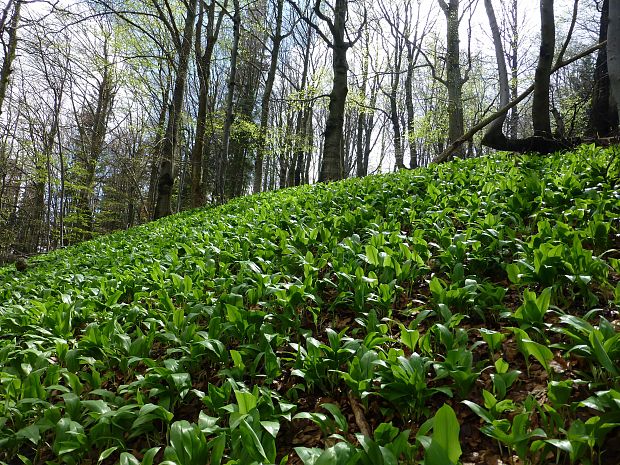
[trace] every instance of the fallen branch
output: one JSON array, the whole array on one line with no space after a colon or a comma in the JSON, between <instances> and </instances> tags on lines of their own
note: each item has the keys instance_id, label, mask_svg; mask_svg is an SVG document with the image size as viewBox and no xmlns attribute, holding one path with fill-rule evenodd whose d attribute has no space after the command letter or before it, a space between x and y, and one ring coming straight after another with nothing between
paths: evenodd
<instances>
[{"instance_id":1,"label":"fallen branch","mask_svg":"<svg viewBox=\"0 0 620 465\"><path fill-rule=\"evenodd\" d=\"M488 116L475 125L470 130L453 142L440 154L433 159L430 163L441 163L450 158L455 151L474 136L478 132L497 119L501 117L529 96L533 91L535 86L532 84L515 99L494 113ZM606 45L606 40L593 46L576 55L565 61L556 64L551 71L551 75L560 69L592 53Z\"/></svg>"},{"instance_id":2,"label":"fallen branch","mask_svg":"<svg viewBox=\"0 0 620 465\"><path fill-rule=\"evenodd\" d=\"M355 420L358 427L360 431L364 436L368 437L372 437L371 433L371 429L366 419L362 408L357 400L354 395L352 391L349 391L348 396L349 401L354 414Z\"/></svg>"}]
</instances>

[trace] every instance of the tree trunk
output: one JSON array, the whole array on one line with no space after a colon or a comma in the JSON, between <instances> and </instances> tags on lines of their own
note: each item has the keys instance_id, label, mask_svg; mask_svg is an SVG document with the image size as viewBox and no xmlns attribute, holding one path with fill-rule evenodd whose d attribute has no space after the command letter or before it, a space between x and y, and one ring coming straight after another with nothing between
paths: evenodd
<instances>
[{"instance_id":1,"label":"tree trunk","mask_svg":"<svg viewBox=\"0 0 620 465\"><path fill-rule=\"evenodd\" d=\"M549 96L550 96L550 78L555 48L555 31L554 8L554 0L540 0L541 28L541 41L538 62L535 74L535 85L533 94L532 113L533 128L535 136L547 137L551 137L551 126Z\"/></svg>"},{"instance_id":2,"label":"tree trunk","mask_svg":"<svg viewBox=\"0 0 620 465\"><path fill-rule=\"evenodd\" d=\"M344 118L346 98L348 92L347 79L347 73L348 67L346 59L346 48L335 46L333 52L333 66L334 74L332 90L330 94L329 111L326 124L323 151L324 154L318 181L321 182L332 181L342 179L344 175L343 146L343 134Z\"/></svg>"},{"instance_id":3,"label":"tree trunk","mask_svg":"<svg viewBox=\"0 0 620 465\"><path fill-rule=\"evenodd\" d=\"M356 145L356 177L363 177L367 174L364 170L363 160L364 158L364 132L367 121L367 112L360 109L357 116ZM366 98L368 83L368 79L369 57L370 53L369 46L369 36L366 32L363 54L361 80L362 78L361 86L359 90L362 96Z\"/></svg>"},{"instance_id":4,"label":"tree trunk","mask_svg":"<svg viewBox=\"0 0 620 465\"><path fill-rule=\"evenodd\" d=\"M23 0L15 0L14 9L9 28L9 37L6 51L0 71L0 116L2 113L2 108L9 82L12 69L12 64L15 57L18 38L17 34L17 30L20 20L20 11Z\"/></svg>"},{"instance_id":5,"label":"tree trunk","mask_svg":"<svg viewBox=\"0 0 620 465\"><path fill-rule=\"evenodd\" d=\"M449 159L456 150L480 131L497 119L501 117L524 100L533 92L535 86L533 83L515 99L510 101L510 103L483 119L471 128L460 138L452 143L444 150L432 159L431 163L442 163ZM505 146L500 147L489 145L489 146L500 150L548 153L563 149L569 148L565 142L538 136L534 136L529 138L512 141L509 139ZM551 70L552 73L600 49L604 44L599 43L575 55L569 59L556 63Z\"/></svg>"},{"instance_id":6,"label":"tree trunk","mask_svg":"<svg viewBox=\"0 0 620 465\"><path fill-rule=\"evenodd\" d=\"M527 151L535 151L543 153L552 152L564 148L564 145L558 141L539 135L523 139L508 139L503 132L503 126L508 113L504 113L489 124L486 132L482 140L483 145L501 150L506 150L522 152ZM499 108L505 108L510 102L510 88L508 80L508 74L504 56L504 52L499 29L496 19L491 0L484 0L485 6L491 29L498 69L500 96L500 101Z\"/></svg>"},{"instance_id":7,"label":"tree trunk","mask_svg":"<svg viewBox=\"0 0 620 465\"><path fill-rule=\"evenodd\" d=\"M390 103L390 120L392 124L395 161L395 171L405 168L404 159L404 153L401 128L400 123L400 116L397 103L398 89L400 83L401 61L402 48L398 43L394 51L395 55L394 60L394 68L391 74L392 81L389 95L388 96Z\"/></svg>"},{"instance_id":8,"label":"tree trunk","mask_svg":"<svg viewBox=\"0 0 620 465\"><path fill-rule=\"evenodd\" d=\"M491 0L484 0L484 3L488 18L492 34L498 70L499 82L499 107L501 108L509 104L510 98L510 91L508 79L508 74L504 56L504 52L500 32ZM504 114L489 125L487 131L487 135L499 132L503 134L503 125L506 119L507 114Z\"/></svg>"},{"instance_id":9,"label":"tree trunk","mask_svg":"<svg viewBox=\"0 0 620 465\"><path fill-rule=\"evenodd\" d=\"M589 133L596 137L604 137L609 136L618 125L618 117L611 94L607 62L607 45L599 50L596 61L596 66L593 78L594 84L592 102L590 113L589 128ZM599 42L603 42L607 39L609 18L609 0L604 0L602 6L599 33Z\"/></svg>"},{"instance_id":10,"label":"tree trunk","mask_svg":"<svg viewBox=\"0 0 620 465\"><path fill-rule=\"evenodd\" d=\"M329 103L329 111L326 124L323 148L323 158L320 170L318 181L325 182L339 180L344 177L343 131L346 99L348 92L348 74L347 51L350 45L345 39L345 24L347 16L348 0L336 0L334 11L334 20L332 29L333 41L332 46L333 58L332 62L333 68L333 83Z\"/></svg>"},{"instance_id":11,"label":"tree trunk","mask_svg":"<svg viewBox=\"0 0 620 465\"><path fill-rule=\"evenodd\" d=\"M275 30L272 39L272 47L269 70L267 76L261 104L261 112L258 147L256 148L256 152L253 187L253 192L256 193L260 192L263 172L263 161L266 142L268 120L271 95L276 75L280 46L283 39L282 32L282 23L284 0L277 0L277 6Z\"/></svg>"},{"instance_id":12,"label":"tree trunk","mask_svg":"<svg viewBox=\"0 0 620 465\"><path fill-rule=\"evenodd\" d=\"M240 38L240 32L241 14L239 0L233 0L234 7L233 20L233 42L231 51L230 66L230 70L227 85L227 91L225 107L226 111L223 132L223 142L222 152L217 162L216 175L216 191L221 203L224 199L224 178L230 150L230 137L234 116L234 95L236 83L237 63Z\"/></svg>"},{"instance_id":13,"label":"tree trunk","mask_svg":"<svg viewBox=\"0 0 620 465\"><path fill-rule=\"evenodd\" d=\"M295 157L295 166L294 185L298 186L304 183L307 183L307 179L304 175L306 168L306 159L310 160L311 154L307 152L310 145L309 141L310 137L308 133L308 127L311 123L312 113L312 109L310 105L306 105L303 111L299 113L298 118L300 119L300 123L297 129L296 142L297 145Z\"/></svg>"},{"instance_id":14,"label":"tree trunk","mask_svg":"<svg viewBox=\"0 0 620 465\"><path fill-rule=\"evenodd\" d=\"M157 199L154 214L154 220L171 214L171 195L174 182L174 157L179 145L180 126L186 87L189 62L192 46L192 39L194 32L194 25L196 17L196 10L197 0L188 0L187 9L182 39L178 53L178 60L171 105L169 109L168 122L163 142L161 163L159 169Z\"/></svg>"},{"instance_id":15,"label":"tree trunk","mask_svg":"<svg viewBox=\"0 0 620 465\"><path fill-rule=\"evenodd\" d=\"M94 193L96 169L103 149L109 116L111 111L114 97L114 90L113 79L110 69L112 65L107 60L107 43L106 41L104 55L105 65L101 82L98 89L96 107L92 119L92 126L86 131L84 127L81 134L89 139L83 142L84 152L84 159L83 164L84 176L76 202L76 210L78 214L78 224L80 239L86 240L92 237L94 223L92 203Z\"/></svg>"},{"instance_id":16,"label":"tree trunk","mask_svg":"<svg viewBox=\"0 0 620 465\"><path fill-rule=\"evenodd\" d=\"M608 72L609 72L610 85L612 94L615 100L618 114L618 119L620 119L620 0L609 0L609 27L607 35Z\"/></svg>"},{"instance_id":17,"label":"tree trunk","mask_svg":"<svg viewBox=\"0 0 620 465\"><path fill-rule=\"evenodd\" d=\"M216 24L215 13L216 1L212 0L208 7L207 13L206 42L204 52L200 56L202 33L201 34L204 12L204 3L200 2L199 13L199 18L196 28L196 46L195 44L197 72L199 83L198 110L196 124L195 142L190 155L191 165L191 205L193 209L204 205L204 194L202 190L202 170L205 147L209 92L209 87L211 72L211 63L223 16L223 10L219 15Z\"/></svg>"},{"instance_id":18,"label":"tree trunk","mask_svg":"<svg viewBox=\"0 0 620 465\"><path fill-rule=\"evenodd\" d=\"M415 65L414 50L413 44L407 43L407 70L405 84L405 102L407 117L407 140L409 145L410 159L410 169L416 169L419 165L415 141L414 142L415 121L415 117L413 99L413 82Z\"/></svg>"},{"instance_id":19,"label":"tree trunk","mask_svg":"<svg viewBox=\"0 0 620 465\"><path fill-rule=\"evenodd\" d=\"M518 96L518 47L519 43L518 0L511 0L509 14L510 42L510 51L508 57L508 63L510 71L510 100L515 100ZM509 126L509 136L514 139L518 137L519 117L517 109L513 108L510 112L508 127Z\"/></svg>"},{"instance_id":20,"label":"tree trunk","mask_svg":"<svg viewBox=\"0 0 620 465\"><path fill-rule=\"evenodd\" d=\"M550 134L541 133L536 134L532 137L523 139L508 139L503 132L503 125L506 119L507 114L505 113L490 123L486 132L482 140L483 145L501 150L508 150L521 152L526 151L535 151L543 153L552 152L560 149L564 147L560 142L550 139ZM489 21L493 39L498 70L500 93L500 101L499 108L505 108L510 102L510 88L508 80L508 75L500 33L497 23L491 0L484 0L486 10ZM548 82L551 71L551 66L547 72L547 80ZM540 84L536 81L534 87L534 93ZM547 96L547 112L549 105Z\"/></svg>"},{"instance_id":21,"label":"tree trunk","mask_svg":"<svg viewBox=\"0 0 620 465\"><path fill-rule=\"evenodd\" d=\"M446 4L443 0L439 0L442 9L446 17L447 23L446 79L448 94L448 107L449 127L448 131L449 141L453 142L459 139L464 133L464 123L462 93L462 88L465 81L461 76L460 63L459 12L459 0L451 0ZM463 156L463 151L459 148L455 154L457 156Z\"/></svg>"}]
</instances>

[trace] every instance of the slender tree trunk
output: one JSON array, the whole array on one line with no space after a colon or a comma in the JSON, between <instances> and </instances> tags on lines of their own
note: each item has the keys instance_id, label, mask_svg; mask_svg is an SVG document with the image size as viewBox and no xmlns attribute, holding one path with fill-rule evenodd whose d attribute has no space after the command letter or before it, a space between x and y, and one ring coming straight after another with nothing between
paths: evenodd
<instances>
[{"instance_id":1,"label":"slender tree trunk","mask_svg":"<svg viewBox=\"0 0 620 465\"><path fill-rule=\"evenodd\" d=\"M202 42L202 31L204 20L205 3L201 1L198 7L198 17L195 34L195 54L197 73L199 83L198 106L194 144L190 156L191 173L190 188L190 199L192 208L200 207L204 202L202 190L202 171L205 133L206 131L207 107L209 81L208 76L210 72L210 63L207 64L208 68L204 68L204 55L201 56ZM209 14L216 3L212 0L209 9L207 16L207 28L209 28L213 17Z\"/></svg>"},{"instance_id":2,"label":"slender tree trunk","mask_svg":"<svg viewBox=\"0 0 620 465\"><path fill-rule=\"evenodd\" d=\"M592 103L590 114L589 131L593 136L609 136L618 125L618 117L611 94L607 62L607 45L599 50L596 61L596 65L593 78L594 84ZM603 42L607 39L609 18L609 0L604 0L602 6L599 33L599 42Z\"/></svg>"},{"instance_id":3,"label":"slender tree trunk","mask_svg":"<svg viewBox=\"0 0 620 465\"><path fill-rule=\"evenodd\" d=\"M171 197L174 180L174 158L179 146L179 138L181 119L187 82L187 76L194 32L194 25L196 17L196 10L197 0L188 0L182 39L178 53L178 60L171 104L169 110L168 121L162 147L162 157L159 169L157 199L154 214L154 220L172 214Z\"/></svg>"},{"instance_id":4,"label":"slender tree trunk","mask_svg":"<svg viewBox=\"0 0 620 465\"><path fill-rule=\"evenodd\" d=\"M499 109L509 104L510 98L510 90L508 78L508 74L504 56L504 52L500 32L491 0L484 0L484 3L488 18L492 34L498 71L500 96ZM506 113L488 125L486 137L503 135L503 125L506 119Z\"/></svg>"},{"instance_id":5,"label":"slender tree trunk","mask_svg":"<svg viewBox=\"0 0 620 465\"><path fill-rule=\"evenodd\" d=\"M298 113L298 125L296 133L295 166L294 185L297 186L307 182L307 177L305 177L305 173L307 162L311 157L308 147L311 145L309 142L311 136L308 133L309 129L307 128L311 125L312 113L312 108L308 103L304 107L303 112Z\"/></svg>"},{"instance_id":6,"label":"slender tree trunk","mask_svg":"<svg viewBox=\"0 0 620 465\"><path fill-rule=\"evenodd\" d=\"M113 65L106 63L98 91L96 108L92 118L92 127L90 133L83 131L84 135L90 139L84 142L85 149L84 158L84 172L85 176L77 199L76 208L78 215L78 226L82 240L89 239L92 235L94 223L92 203L94 193L96 168L103 149L108 121L114 97L113 79L110 69ZM107 43L105 57L107 61Z\"/></svg>"},{"instance_id":7,"label":"slender tree trunk","mask_svg":"<svg viewBox=\"0 0 620 465\"><path fill-rule=\"evenodd\" d=\"M407 43L407 70L405 84L405 103L407 115L407 138L409 146L410 158L410 168L413 169L419 167L416 145L414 140L415 122L415 117L413 101L413 83L415 64L413 44Z\"/></svg>"},{"instance_id":8,"label":"slender tree trunk","mask_svg":"<svg viewBox=\"0 0 620 465\"><path fill-rule=\"evenodd\" d=\"M405 168L404 159L404 151L400 121L400 116L398 106L398 90L400 82L402 51L401 41L398 39L394 52L394 68L391 74L391 85L390 92L388 96L390 103L390 120L392 124L395 161L395 171Z\"/></svg>"},{"instance_id":9,"label":"slender tree trunk","mask_svg":"<svg viewBox=\"0 0 620 465\"><path fill-rule=\"evenodd\" d=\"M313 110L313 106L309 106L307 113L307 123L305 136L306 144L304 159L305 163L302 180L303 184L310 184L310 170L313 152L314 142L314 131Z\"/></svg>"},{"instance_id":10,"label":"slender tree trunk","mask_svg":"<svg viewBox=\"0 0 620 465\"><path fill-rule=\"evenodd\" d=\"M298 186L303 182L304 162L304 157L307 151L307 135L308 119L312 117L311 106L309 102L303 102L302 107L297 113L297 120L295 132L294 154L295 162L295 168L294 185ZM306 39L303 68L299 90L303 91L306 89L309 70L312 40L312 29L308 28Z\"/></svg>"},{"instance_id":11,"label":"slender tree trunk","mask_svg":"<svg viewBox=\"0 0 620 465\"><path fill-rule=\"evenodd\" d=\"M332 90L330 94L329 113L326 124L323 151L324 155L319 176L319 182L331 181L342 179L344 175L343 144L343 132L345 108L346 97L348 92L347 81L347 74L348 66L346 60L346 49L339 47L334 47L334 77Z\"/></svg>"},{"instance_id":12,"label":"slender tree trunk","mask_svg":"<svg viewBox=\"0 0 620 465\"><path fill-rule=\"evenodd\" d=\"M360 111L357 118L357 130L356 134L357 138L356 145L357 143L356 152L356 177L362 177L366 175L363 169L364 145L364 127L367 119L364 111Z\"/></svg>"},{"instance_id":13,"label":"slender tree trunk","mask_svg":"<svg viewBox=\"0 0 620 465\"><path fill-rule=\"evenodd\" d=\"M64 224L65 210L65 164L64 153L60 137L60 131L57 135L58 141L58 150L60 174L59 213L59 235L60 247L64 247L65 243L65 236L64 238L65 230Z\"/></svg>"},{"instance_id":14,"label":"slender tree trunk","mask_svg":"<svg viewBox=\"0 0 620 465\"><path fill-rule=\"evenodd\" d=\"M510 51L508 57L508 63L510 71L510 100L515 100L518 96L518 85L519 81L518 76L518 61L519 29L518 0L511 0L509 12L510 44ZM515 108L510 111L509 122L509 136L514 139L518 137L519 117L518 110Z\"/></svg>"},{"instance_id":15,"label":"slender tree trunk","mask_svg":"<svg viewBox=\"0 0 620 465\"><path fill-rule=\"evenodd\" d=\"M205 154L205 147L209 94L209 86L211 75L211 63L216 42L218 38L223 16L223 10L219 15L216 23L215 14L216 1L212 0L207 9L206 43L204 51L200 56L202 34L201 34L204 12L204 3L200 3L200 10L196 33L196 43L195 48L197 57L196 62L199 81L199 93L195 140L190 157L191 161L191 204L194 209L204 204L203 181L203 158ZM227 0L222 7L226 8Z\"/></svg>"},{"instance_id":16,"label":"slender tree trunk","mask_svg":"<svg viewBox=\"0 0 620 465\"><path fill-rule=\"evenodd\" d=\"M234 7L233 20L233 42L231 52L229 77L228 77L226 101L225 105L226 111L223 132L223 143L222 152L218 160L216 172L217 192L220 202L224 201L224 178L226 169L226 165L229 161L229 155L231 142L230 139L231 131L234 119L234 95L236 83L237 63L240 38L240 32L241 14L239 0L233 0Z\"/></svg>"},{"instance_id":17,"label":"slender tree trunk","mask_svg":"<svg viewBox=\"0 0 620 465\"><path fill-rule=\"evenodd\" d=\"M618 118L620 121L620 0L609 0L609 27L607 37L608 70L612 94L615 100L618 114Z\"/></svg>"},{"instance_id":18,"label":"slender tree trunk","mask_svg":"<svg viewBox=\"0 0 620 465\"><path fill-rule=\"evenodd\" d=\"M538 63L535 73L535 86L533 94L532 115L534 134L538 136L552 137L551 129L550 108L549 98L550 96L550 78L555 48L555 31L554 8L554 0L540 0L541 28L541 40Z\"/></svg>"},{"instance_id":19,"label":"slender tree trunk","mask_svg":"<svg viewBox=\"0 0 620 465\"><path fill-rule=\"evenodd\" d=\"M356 147L356 177L362 177L366 175L363 170L364 142L364 128L367 121L366 111L360 109L357 114ZM370 53L369 46L369 35L366 31L363 53L361 77L362 81L359 91L364 98L366 98L368 83L368 79L369 57Z\"/></svg>"},{"instance_id":20,"label":"slender tree trunk","mask_svg":"<svg viewBox=\"0 0 620 465\"><path fill-rule=\"evenodd\" d=\"M358 168L362 174L358 177L366 176L368 172L370 153L372 149L371 145L372 135L375 123L375 112L371 112L367 115L364 127L364 132L363 153L361 158L361 162L358 166ZM376 74L371 90L370 108L375 108L379 85L379 76Z\"/></svg>"},{"instance_id":21,"label":"slender tree trunk","mask_svg":"<svg viewBox=\"0 0 620 465\"><path fill-rule=\"evenodd\" d=\"M283 39L282 32L282 23L284 0L277 0L277 6L275 30L272 39L272 47L269 70L267 76L261 104L261 113L259 135L259 142L256 151L253 188L254 193L260 192L263 173L263 162L266 140L271 96L276 75L280 46Z\"/></svg>"},{"instance_id":22,"label":"slender tree trunk","mask_svg":"<svg viewBox=\"0 0 620 465\"><path fill-rule=\"evenodd\" d=\"M18 38L17 31L20 20L20 11L23 0L14 0L14 9L9 28L9 36L6 51L0 71L0 116L2 113L2 108L9 82L12 69L12 64L15 57Z\"/></svg>"}]
</instances>

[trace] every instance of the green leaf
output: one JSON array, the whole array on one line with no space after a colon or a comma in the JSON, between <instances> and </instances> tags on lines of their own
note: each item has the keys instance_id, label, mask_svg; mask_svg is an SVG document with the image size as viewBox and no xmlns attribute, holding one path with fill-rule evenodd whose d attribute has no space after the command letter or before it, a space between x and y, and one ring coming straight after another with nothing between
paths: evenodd
<instances>
[{"instance_id":1,"label":"green leaf","mask_svg":"<svg viewBox=\"0 0 620 465\"><path fill-rule=\"evenodd\" d=\"M244 414L248 414L251 410L255 408L257 404L257 398L251 393L242 391L234 390L235 395L239 409L239 413L243 415Z\"/></svg>"},{"instance_id":2,"label":"green leaf","mask_svg":"<svg viewBox=\"0 0 620 465\"><path fill-rule=\"evenodd\" d=\"M314 465L352 465L357 462L355 449L351 444L340 442L326 450L319 456Z\"/></svg>"},{"instance_id":3,"label":"green leaf","mask_svg":"<svg viewBox=\"0 0 620 465\"><path fill-rule=\"evenodd\" d=\"M594 330L589 333L589 340L592 346L595 355L600 364L611 374L614 376L619 376L618 370L605 350L598 331Z\"/></svg>"},{"instance_id":4,"label":"green leaf","mask_svg":"<svg viewBox=\"0 0 620 465\"><path fill-rule=\"evenodd\" d=\"M261 426L274 438L276 438L281 425L276 421L261 421Z\"/></svg>"},{"instance_id":5,"label":"green leaf","mask_svg":"<svg viewBox=\"0 0 620 465\"><path fill-rule=\"evenodd\" d=\"M314 465L323 452L323 450L318 448L314 448L296 447L294 450L298 456L302 461L304 465Z\"/></svg>"},{"instance_id":6,"label":"green leaf","mask_svg":"<svg viewBox=\"0 0 620 465\"><path fill-rule=\"evenodd\" d=\"M240 423L240 430L244 445L253 453L251 454L255 460L264 460L269 461L269 460L259 438L254 430L250 426L244 418Z\"/></svg>"},{"instance_id":7,"label":"green leaf","mask_svg":"<svg viewBox=\"0 0 620 465\"><path fill-rule=\"evenodd\" d=\"M533 356L543 367L548 373L550 370L549 362L553 360L553 354L549 348L541 344L526 338L521 338L521 336L517 336L520 338L519 341L525 353L526 357Z\"/></svg>"},{"instance_id":8,"label":"green leaf","mask_svg":"<svg viewBox=\"0 0 620 465\"><path fill-rule=\"evenodd\" d=\"M127 452L122 452L120 456L119 464L122 465L141 465L139 460L131 454Z\"/></svg>"},{"instance_id":9,"label":"green leaf","mask_svg":"<svg viewBox=\"0 0 620 465\"><path fill-rule=\"evenodd\" d=\"M518 265L513 263L509 263L511 264L506 265L506 270L509 280L514 284L519 284L521 280L520 270Z\"/></svg>"},{"instance_id":10,"label":"green leaf","mask_svg":"<svg viewBox=\"0 0 620 465\"><path fill-rule=\"evenodd\" d=\"M419 330L408 330L405 326L401 324L401 334L400 341L411 350L414 351L418 341L420 337L420 333Z\"/></svg>"},{"instance_id":11,"label":"green leaf","mask_svg":"<svg viewBox=\"0 0 620 465\"><path fill-rule=\"evenodd\" d=\"M425 454L425 465L456 465L462 453L459 440L460 426L453 409L445 403L437 412L434 417L433 432L430 445Z\"/></svg>"},{"instance_id":12,"label":"green leaf","mask_svg":"<svg viewBox=\"0 0 620 465\"><path fill-rule=\"evenodd\" d=\"M181 420L173 423L170 430L170 441L171 447L176 455L180 465L197 465L205 463L207 455L206 439L196 424L191 424L185 420Z\"/></svg>"},{"instance_id":13,"label":"green leaf","mask_svg":"<svg viewBox=\"0 0 620 465\"><path fill-rule=\"evenodd\" d=\"M462 403L466 405L476 414L486 422L492 424L493 418L487 410L475 403L471 401L467 400L463 400Z\"/></svg>"},{"instance_id":14,"label":"green leaf","mask_svg":"<svg viewBox=\"0 0 620 465\"><path fill-rule=\"evenodd\" d=\"M330 412L334 418L336 424L341 431L347 432L348 428L348 422L337 405L329 403L325 403L320 405Z\"/></svg>"},{"instance_id":15,"label":"green leaf","mask_svg":"<svg viewBox=\"0 0 620 465\"><path fill-rule=\"evenodd\" d=\"M379 253L376 247L372 246L374 245L367 244L365 247L365 258L367 262L371 265L375 266L379 266L380 264Z\"/></svg>"},{"instance_id":16,"label":"green leaf","mask_svg":"<svg viewBox=\"0 0 620 465\"><path fill-rule=\"evenodd\" d=\"M15 437L21 439L27 439L35 445L37 445L41 439L40 431L39 426L35 425L30 425L21 429L15 433Z\"/></svg>"},{"instance_id":17,"label":"green leaf","mask_svg":"<svg viewBox=\"0 0 620 465\"><path fill-rule=\"evenodd\" d=\"M100 455L97 463L101 463L102 461L106 459L114 452L118 449L118 446L113 446L115 447L111 447L103 451Z\"/></svg>"},{"instance_id":18,"label":"green leaf","mask_svg":"<svg viewBox=\"0 0 620 465\"><path fill-rule=\"evenodd\" d=\"M161 448L159 447L154 447L147 450L147 451L144 455L142 460L141 465L153 465L155 457Z\"/></svg>"},{"instance_id":19,"label":"green leaf","mask_svg":"<svg viewBox=\"0 0 620 465\"><path fill-rule=\"evenodd\" d=\"M220 434L217 438L213 439L209 442L208 446L211 450L211 455L209 465L220 465L224 454L226 443L226 435Z\"/></svg>"}]
</instances>

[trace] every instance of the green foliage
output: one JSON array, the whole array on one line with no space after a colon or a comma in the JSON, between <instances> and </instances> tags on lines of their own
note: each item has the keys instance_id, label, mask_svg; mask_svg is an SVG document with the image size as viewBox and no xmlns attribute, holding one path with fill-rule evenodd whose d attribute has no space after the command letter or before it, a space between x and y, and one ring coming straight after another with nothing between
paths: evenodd
<instances>
[{"instance_id":1,"label":"green foliage","mask_svg":"<svg viewBox=\"0 0 620 465\"><path fill-rule=\"evenodd\" d=\"M294 189L237 199L222 207L192 211L32 259L30 268L16 276L13 267L0 267L0 462L22 455L26 463L167 463L251 464L284 462L295 452L304 464L458 463L467 440L459 435L463 411L481 419L481 432L501 445L503 460L514 452L524 461L543 462L552 454L558 463L604 463L605 440L619 423L620 339L614 319L620 302L617 245L620 211L617 180L609 174L611 152L585 146L576 152L542 158L506 156L466 160L420 170ZM291 424L316 427L321 447L286 448L278 435L290 432ZM351 418L350 395L372 413L370 436L360 435ZM252 139L254 127L238 126L239 132ZM534 386L543 392L536 398L522 394ZM316 400L326 392L334 398Z\"/></svg>"}]
</instances>

